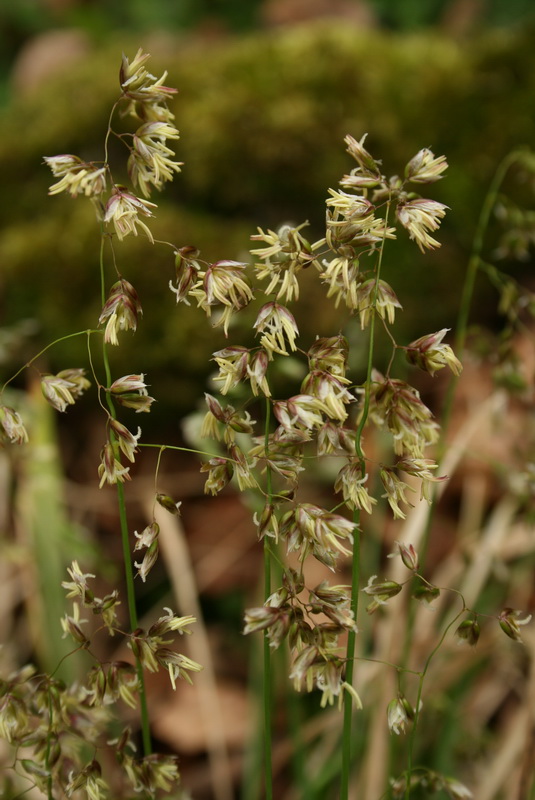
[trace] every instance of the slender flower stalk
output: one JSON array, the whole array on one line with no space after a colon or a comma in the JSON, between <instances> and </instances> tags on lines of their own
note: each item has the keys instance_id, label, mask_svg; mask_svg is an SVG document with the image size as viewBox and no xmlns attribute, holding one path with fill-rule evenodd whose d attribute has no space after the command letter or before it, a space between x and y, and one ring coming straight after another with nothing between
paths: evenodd
<instances>
[{"instance_id":1,"label":"slender flower stalk","mask_svg":"<svg viewBox=\"0 0 535 800\"><path fill-rule=\"evenodd\" d=\"M448 633L455 625L466 610L464 599L461 598L463 607L447 625L444 629L437 643L427 658L419 677L416 701L414 708L414 713L409 741L407 760L406 785L404 800L410 800L411 784L411 778L413 770L414 749L419 718L422 702L422 695L425 679L430 666L435 656L440 649Z\"/></svg>"},{"instance_id":2,"label":"slender flower stalk","mask_svg":"<svg viewBox=\"0 0 535 800\"><path fill-rule=\"evenodd\" d=\"M95 334L102 334L102 331L89 329L84 329L58 338L44 347L35 355L15 372L9 379L4 382L0 391L0 399L5 390L19 375L32 366L35 362L39 360L42 355L52 348L64 341L81 336L85 336Z\"/></svg>"},{"instance_id":3,"label":"slender flower stalk","mask_svg":"<svg viewBox=\"0 0 535 800\"><path fill-rule=\"evenodd\" d=\"M263 689L264 711L264 788L266 800L272 800L273 796L272 763L272 687L273 683L272 672L272 658L268 631L264 631L263 644ZM271 553L269 537L264 537L263 547L264 551L264 596L266 604L271 594ZM270 419L271 413L270 399L266 396L265 403L265 422L264 443L266 458L268 457L269 449ZM271 505L273 499L272 472L269 463L266 469L266 502Z\"/></svg>"},{"instance_id":4,"label":"slender flower stalk","mask_svg":"<svg viewBox=\"0 0 535 800\"><path fill-rule=\"evenodd\" d=\"M116 487L120 524L128 608L131 633L138 628L138 620L135 597L134 574L131 558L126 506L123 485L121 481L116 481ZM140 659L136 655L136 670L139 683L139 690L143 749L145 756L151 755L152 746L143 668ZM103 234L101 239L100 260L101 296L104 304L106 295L104 265L104 247L105 239ZM104 337L102 344L102 355L107 385L111 386L112 380L106 341ZM106 399L111 419L116 420L116 412L111 393L107 391ZM118 445L115 433L110 432L110 439L116 456L118 456Z\"/></svg>"},{"instance_id":5,"label":"slender flower stalk","mask_svg":"<svg viewBox=\"0 0 535 800\"><path fill-rule=\"evenodd\" d=\"M483 203L477 224L460 300L458 316L455 328L455 338L454 349L457 354L462 355L465 346L470 312L477 274L480 267L485 237L489 226L492 212L496 205L501 186L510 168L525 157L526 151L522 149L516 149L507 154L497 168L491 182ZM440 450L443 451L450 420L457 381L457 376L450 378L445 400L442 417L442 433Z\"/></svg>"},{"instance_id":6,"label":"slender flower stalk","mask_svg":"<svg viewBox=\"0 0 535 800\"><path fill-rule=\"evenodd\" d=\"M364 453L362 447L362 434L369 416L373 368L375 333L375 316L374 310L377 297L386 236L381 243L378 255L375 276L375 284L369 328L368 351L368 356L363 405L355 439L355 450L359 461L362 478L366 473L366 465ZM342 766L340 796L340 800L349 800L349 784L351 764L352 717L353 713L352 700L350 695L346 693L344 697L344 711L342 741ZM354 524L354 540L352 562L352 573L351 590L352 602L351 607L354 619L358 618L359 602L360 574L361 570L360 534L361 510L355 510L353 518ZM346 675L345 680L351 687L353 679L356 636L355 631L349 631L347 643L346 666ZM389 204L387 204L385 215L385 231L387 227L389 212Z\"/></svg>"},{"instance_id":7,"label":"slender flower stalk","mask_svg":"<svg viewBox=\"0 0 535 800\"><path fill-rule=\"evenodd\" d=\"M480 212L473 241L472 248L461 293L458 315L455 330L455 340L454 349L455 353L462 355L465 346L470 312L477 275L480 268L485 237L490 223L492 212L496 205L501 187L508 172L515 163L522 161L526 154L525 149L517 149L507 154L497 168L491 181ZM445 452L446 443L458 379L458 374L455 370L449 381L442 413L440 438L437 444L439 462ZM430 503L420 549L420 562L424 568L435 510L434 504ZM410 607L401 665L406 665L412 639L415 616L414 606ZM433 498L435 491L430 488L429 500Z\"/></svg>"},{"instance_id":8,"label":"slender flower stalk","mask_svg":"<svg viewBox=\"0 0 535 800\"><path fill-rule=\"evenodd\" d=\"M516 149L507 154L495 171L483 203L477 224L470 256L462 289L457 320L455 328L454 352L462 356L465 347L469 318L477 275L481 264L484 241L490 222L492 212L496 205L502 183L511 167L525 157L526 153L525 149ZM437 446L439 462L444 454L459 374L454 370L450 378L446 392L442 413L440 435ZM434 516L434 504L430 503L420 550L421 565L425 565L430 533ZM406 658L410 645L415 615L410 611L404 650ZM436 493L431 491L430 498Z\"/></svg>"}]
</instances>

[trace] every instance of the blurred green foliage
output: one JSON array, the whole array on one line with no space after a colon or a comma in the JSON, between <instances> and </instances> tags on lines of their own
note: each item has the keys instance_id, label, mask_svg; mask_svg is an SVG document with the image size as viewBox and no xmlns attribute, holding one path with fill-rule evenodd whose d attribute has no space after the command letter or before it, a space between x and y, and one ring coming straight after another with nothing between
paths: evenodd
<instances>
[{"instance_id":1,"label":"blurred green foliage","mask_svg":"<svg viewBox=\"0 0 535 800\"><path fill-rule=\"evenodd\" d=\"M347 133L359 137L369 130L368 150L383 155L386 174L397 173L422 146L447 155L450 166L446 179L433 187L432 197L452 207L441 229L442 249L421 257L413 243L400 240L386 264L407 314L402 315L407 337L453 324L471 240L482 200L497 163L512 147L535 140L535 120L531 112L535 88L533 29L495 31L463 43L432 33L404 35L362 31L348 25L322 23L205 44L200 38L163 36L144 45L154 56L151 68L157 74L169 67L169 84L181 88L174 108L182 137L177 149L184 170L158 201L155 236L178 246L196 244L207 259L246 258L251 232L287 221L311 220L311 239L322 235L326 190L353 166L342 142ZM108 110L118 93L117 74L121 50L133 55L142 41L124 36L110 39L91 56L29 95L15 97L0 118L1 198L4 228L0 240L2 271L0 302L6 324L24 317L39 317L43 344L64 333L74 319L79 328L94 326L98 315L98 261L99 233L90 204L81 199L46 197L51 178L41 156L72 152L88 159L101 159ZM164 375L170 399L188 408L200 394L198 383L212 351L225 345L221 330L213 335L194 309L176 305L166 285L173 276L173 251L131 237L117 247L119 270L135 285L147 312L131 346L132 370ZM313 331L306 319L301 326L307 337L336 333L339 316L307 270L303 292L315 309ZM72 340L49 353L52 366L85 358L85 342ZM233 336L232 343L247 344L243 336Z\"/></svg>"},{"instance_id":2,"label":"blurred green foliage","mask_svg":"<svg viewBox=\"0 0 535 800\"><path fill-rule=\"evenodd\" d=\"M142 33L165 30L177 33L208 29L241 33L261 28L269 17L270 0L158 0L113 0L70 0L58 3L51 0L19 0L0 4L0 104L8 94L7 78L12 64L23 46L36 34L60 28L76 28L84 31L96 42L100 42L114 32ZM393 0L352 0L360 6L369 5L378 25L390 30L411 31L427 27L440 27L449 19L472 17L471 27L509 26L523 24L535 17L532 0L486 0L482 1L462 0ZM295 13L298 19L304 9L297 4ZM323 11L329 10L327 3Z\"/></svg>"},{"instance_id":3,"label":"blurred green foliage","mask_svg":"<svg viewBox=\"0 0 535 800\"><path fill-rule=\"evenodd\" d=\"M419 0L405 0L401 3L396 0L370 0L370 4L377 14L379 19L384 26L398 30L407 30L436 25L448 12L455 8L462 13L462 4L455 0L427 0L423 2ZM477 15L478 21L487 26L499 26L519 23L533 17L534 12L532 0L510 0L506 3L501 0L487 0L480 4L471 4Z\"/></svg>"}]
</instances>

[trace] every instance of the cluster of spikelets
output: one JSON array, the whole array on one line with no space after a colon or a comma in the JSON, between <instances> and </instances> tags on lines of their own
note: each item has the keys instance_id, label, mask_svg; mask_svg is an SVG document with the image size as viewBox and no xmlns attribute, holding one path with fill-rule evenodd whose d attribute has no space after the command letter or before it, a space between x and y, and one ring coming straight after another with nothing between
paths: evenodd
<instances>
[{"instance_id":1,"label":"cluster of spikelets","mask_svg":"<svg viewBox=\"0 0 535 800\"><path fill-rule=\"evenodd\" d=\"M9 675L6 681L0 681L0 736L10 744L27 755L18 762L22 774L45 796L50 796L51 785L60 786L66 797L77 796L77 790L83 790L85 797L95 800L110 796L108 783L102 775L101 765L95 757L86 764L83 749L88 742L98 742L111 720L109 706L119 698L128 705L135 706L138 680L134 667L125 662L111 662L106 669L100 666L89 673L86 682L66 687L64 683L49 676L37 674L32 666L27 666ZM149 793L153 796L159 790L169 791L179 778L178 760L175 756L154 754L140 758L131 733L127 727L118 740L109 742L114 748L118 762L122 767L131 791Z\"/></svg>"},{"instance_id":2,"label":"cluster of spikelets","mask_svg":"<svg viewBox=\"0 0 535 800\"><path fill-rule=\"evenodd\" d=\"M241 383L248 382L253 395L272 396L266 373L274 356L296 352L299 332L295 316L286 304L299 298L299 271L314 265L331 293L344 298L350 310L358 314L362 328L367 326L374 314L392 325L396 308L402 307L390 285L375 277L375 265L363 267L364 259L377 255L386 238L395 237L395 229L387 224L385 210L395 208L397 220L418 243L430 248L439 245L427 232L436 229L445 212L445 205L417 197L407 188L410 183L430 183L440 178L447 165L444 157L435 158L429 150L423 150L407 164L405 180L383 177L377 163L359 142L347 136L348 150L359 164L341 183L355 192L331 192L327 204L327 236L311 245L302 235L304 225L256 234L250 238L267 246L251 250L260 260L255 266L257 280L269 280L265 293L275 297L260 308L253 328L261 338L257 349L233 345L214 353L221 394L226 395ZM348 343L342 335L317 339L307 353L309 370L297 396L273 402L273 413L280 426L270 437L268 452L263 452L261 441L248 452L251 468L258 458L296 486L304 444L316 440L318 456L344 452L348 457L348 465L343 468L336 485L350 508L371 511L372 500L364 486L366 475L358 475L359 465L355 460L355 425L347 425L349 406L358 400L347 375ZM373 422L392 431L396 454L404 458L404 471L422 478L427 489L435 465L424 457L424 449L437 439L438 426L416 390L404 382L374 373L371 396ZM194 298L210 316L213 304L220 312L219 320L227 330L229 319L253 298L243 263L221 261L202 270L197 249L183 248L177 255L177 280L173 290L182 302ZM236 433L252 434L252 419L207 394L208 409L202 435L222 440L235 451L229 466L214 458L207 485L210 492L220 491L229 480L236 458ZM443 342L446 329L412 342L405 350L408 360L432 374L448 365L457 376L462 368L450 346ZM398 508L400 490L392 471L385 471L393 500ZM239 462L248 461L242 452Z\"/></svg>"},{"instance_id":3,"label":"cluster of spikelets","mask_svg":"<svg viewBox=\"0 0 535 800\"><path fill-rule=\"evenodd\" d=\"M120 72L121 94L112 111L120 108L123 115L131 117L140 124L134 133L117 133L110 127L107 138L114 134L128 149L128 173L134 188L138 188L146 199L153 188L160 189L180 171L180 163L174 160L174 154L167 141L179 138L168 103L177 90L164 85L166 72L158 79L145 68L150 56L140 49L132 61L123 56ZM152 232L144 220L153 216L155 204L137 196L128 188L115 182L107 159L101 162L86 162L72 153L44 158L57 181L50 187L49 194L68 192L73 198L83 194L93 202L99 220L121 240L129 234L137 235L140 230L153 242ZM119 345L118 333L128 330L135 331L142 308L134 287L118 273L118 279L112 286L99 318L99 324L105 324L104 337L106 344ZM83 369L66 369L55 375L41 375L41 383L44 397L57 411L64 411L90 386ZM121 405L135 408L137 412L148 411L152 400L148 395L143 375L128 375L114 382L106 391ZM103 449L100 468L101 484L122 481L129 478L129 466L120 462L112 433ZM1 406L0 411L0 431L4 440L19 444L27 441L27 433L20 415L11 407ZM121 451L128 461L132 462L137 437L110 419L109 426L117 439Z\"/></svg>"},{"instance_id":4,"label":"cluster of spikelets","mask_svg":"<svg viewBox=\"0 0 535 800\"><path fill-rule=\"evenodd\" d=\"M318 456L337 456L346 458L333 487L349 511L371 513L377 501L368 491L368 465L356 430L363 411L364 388L354 387L348 373L349 344L342 334L317 339L307 350L308 371L296 396L274 400L267 376L271 361L297 351L298 325L289 304L299 299L299 273L312 267L338 305L342 301L365 329L376 316L388 326L401 306L391 286L379 278L377 266L385 241L396 237L396 221L422 249L439 246L432 236L447 210L443 204L417 196L409 186L438 181L447 166L445 158L423 149L407 164L405 180L385 177L362 143L347 136L348 150L358 164L342 181L343 191L329 190L325 237L311 244L302 234L306 223L295 227L284 225L277 231L259 229L251 239L263 246L253 249L255 277L269 299L260 307L253 327L259 337L259 347L232 345L213 353L221 395L231 394L241 384L248 384L253 396L266 396L278 427L264 435L255 437L255 420L209 393L201 435L224 443L228 453L208 460L201 469L208 473L205 490L217 495L235 475L240 489L260 488L260 472L278 485L266 495L264 509L257 519L258 535L285 541L288 552L296 553L301 564L310 555L334 570L340 557L351 556L356 521L296 498L307 446L314 445ZM340 652L340 635L357 631L349 588L324 582L307 592L301 570L285 570L282 586L268 598L264 606L247 611L245 633L264 629L273 648L288 640L293 657L291 676L297 688L321 689L323 706L350 692L357 706L361 703L353 687L344 682L345 659ZM438 426L416 389L399 380L374 372L366 392L369 417L377 426L391 431L396 464L380 465L379 474L395 517L404 518L409 487L400 476L400 472L420 478L422 496L431 500L430 484L443 479L434 474L437 464L423 453L437 438ZM253 288L243 263L223 261L204 267L197 249L184 247L176 254L176 281L171 286L179 301L194 302L228 331L231 318L253 300ZM409 361L432 374L447 365L458 376L462 365L444 340L446 329L419 339L403 349ZM367 586L374 608L402 589Z\"/></svg>"},{"instance_id":5,"label":"cluster of spikelets","mask_svg":"<svg viewBox=\"0 0 535 800\"><path fill-rule=\"evenodd\" d=\"M232 394L240 384L248 384L253 396L264 395L278 424L274 431L255 436L255 420L209 393L201 435L224 443L228 454L210 459L201 469L208 473L204 491L217 495L235 475L240 489L260 488L259 471L278 485L265 493L265 507L256 519L258 535L284 541L288 553L296 553L301 566L310 555L335 571L340 558L351 556L358 515L372 512L378 500L369 492L369 470L375 466L395 519L404 519L413 488L405 478L419 479L421 497L431 503L434 484L446 478L436 474L437 464L425 451L439 438L439 426L416 389L404 381L372 370L368 385L355 387L348 375L349 344L343 335L317 338L307 352L308 371L296 396L273 400L268 378L269 364L277 357L297 352L298 325L289 304L298 299L300 271L313 267L327 288L327 293L357 316L363 330L378 318L385 327L393 325L400 303L392 287L379 277L378 267L385 241L396 237L398 227L404 228L422 251L440 246L434 236L447 209L443 204L418 196L412 188L438 181L447 167L446 159L424 148L407 164L404 179L384 177L377 161L353 137L347 137L348 151L358 164L341 182L343 191L329 190L325 237L311 244L303 235L304 226L284 225L277 231L258 229L252 240L263 245L252 250L257 282L268 281L264 293L271 297L259 310L253 327L260 339L258 348L231 345L212 354L219 371L214 379L223 395ZM290 675L297 689L320 689L323 705L341 702L344 692L349 692L358 708L361 702L354 688L345 681L346 660L340 649L341 635L357 632L349 587L324 582L307 591L301 569L285 569L281 588L271 594L262 607L247 610L245 633L264 630L273 649L287 639L293 657ZM194 299L209 317L215 305L226 333L232 316L249 302L253 292L243 263L221 262L203 269L198 250L184 249L177 254L177 283L171 287L180 302ZM298 500L299 477L311 443L320 457L334 455L346 459L333 484L353 518ZM441 330L412 341L408 346L393 345L393 352L402 351L409 363L432 375L447 366L456 377L463 368ZM367 420L391 434L395 463L372 465L362 450L362 428ZM371 578L363 591L370 597L367 612L371 614L399 593L405 584ZM457 628L457 639L474 644L478 637L477 618L468 618ZM421 579L412 590L415 598L430 603L441 591ZM401 544L396 551L411 572L410 584L418 569L417 553ZM519 636L520 614L510 612L507 631L500 617L501 628L512 638ZM402 727L389 712L390 730L398 734Z\"/></svg>"},{"instance_id":6,"label":"cluster of spikelets","mask_svg":"<svg viewBox=\"0 0 535 800\"><path fill-rule=\"evenodd\" d=\"M0 736L16 748L31 748L32 756L21 760L23 772L44 794L50 790L51 782L62 787L67 797L71 797L76 790L83 789L88 797L97 800L108 795L108 788L97 759L82 767L84 746L89 742L98 743L112 720L110 709L118 700L135 709L138 703L139 675L134 666L124 661L113 661L106 664L97 664L89 671L85 680L68 687L52 677L37 674L33 667L27 666L13 673L4 681L0 681ZM101 598L96 596L91 586L92 574L83 573L74 561L69 571L70 580L63 583L68 598L74 598L72 614L65 614L61 622L66 635L70 635L80 648L89 649L92 643L83 629L90 621L82 615L84 611L99 619L111 635L123 635L142 666L153 673L162 667L168 671L173 686L179 677L191 682L188 672L196 672L201 668L198 664L170 648L174 634L190 633L189 627L195 620L192 616L178 617L169 609L145 631L138 629L129 634L120 629L116 611L120 601L116 590ZM133 792L155 793L160 789L167 791L176 783L179 777L177 757L152 754L139 758L131 732L127 727L117 741L111 742L117 759Z\"/></svg>"},{"instance_id":7,"label":"cluster of spikelets","mask_svg":"<svg viewBox=\"0 0 535 800\"><path fill-rule=\"evenodd\" d=\"M23 747L32 757L17 759L24 775L48 797L60 789L68 798L82 792L92 800L110 796L110 789L96 757L87 763L86 743L104 746L112 721L111 706L120 701L134 708L140 703L142 670L154 672L162 668L168 672L173 689L180 678L191 682L190 673L200 671L200 665L173 649L173 636L188 632L195 618L175 616L170 609L146 630L139 628L128 633L121 628L116 611L120 602L117 590L98 598L89 584L94 575L84 574L74 561L63 585L74 604L61 621L65 636L70 636L78 648L90 650L94 631L89 630L89 619L100 620L99 630L124 637L134 656L137 667L119 660L93 666L85 680L68 687L51 676L38 675L32 667L25 667L0 682L0 735L18 750ZM118 133L109 128L104 162L87 162L70 154L44 158L57 181L50 189L50 194L66 193L91 199L104 229L121 241L127 235L141 233L154 241L145 220L153 215L154 204L133 194L136 187L146 199L152 188L161 189L181 168L167 142L179 138L167 102L177 91L164 85L165 73L159 80L145 69L149 55L140 50L131 63L123 56L120 74L121 93L110 118L118 108L139 123L134 133ZM116 418L115 405L132 409L139 413L149 411L154 399L149 396L144 374L128 374L102 385L97 380L100 405L105 410L107 435L98 470L101 486L129 480L129 465L134 461L141 430L134 434ZM160 791L169 792L179 781L178 761L174 756L151 754L139 755L132 733L126 727L118 739L110 742L124 776L126 792L153 796ZM135 288L117 272L117 278L109 292L98 321L106 344L118 345L120 331L135 331L142 308ZM42 394L53 408L63 413L91 386L84 369L64 369L56 375L40 373ZM114 182L107 156L108 136L115 135L128 149L128 172L134 191ZM0 403L0 434L2 442L24 445L30 437L18 411ZM158 555L158 525L154 522L136 536L135 552L142 551L143 559L135 565L143 581ZM175 514L180 504L159 493L155 500ZM34 365L37 356L25 366Z\"/></svg>"},{"instance_id":8,"label":"cluster of spikelets","mask_svg":"<svg viewBox=\"0 0 535 800\"><path fill-rule=\"evenodd\" d=\"M174 160L174 153L167 142L179 138L168 103L177 90L164 85L166 72L158 79L145 68L150 56L140 49L132 61L123 56L120 72L121 95L113 109L120 108L123 116L130 116L140 124L134 133L117 133L110 127L108 137L113 133L128 149L128 173L134 188L139 188L146 199L153 188L160 189L180 171L180 163ZM140 230L153 242L152 234L145 220L153 216L155 204L137 196L128 187L115 183L108 161L87 163L72 154L44 158L58 182L50 187L50 195L66 191L74 197L83 193L93 201L99 220L121 240L129 234L137 235ZM142 308L137 293L131 283L118 274L118 279L112 286L99 318L99 324L104 325L104 342L117 346L119 342L118 334L123 331L136 331ZM123 482L129 479L129 463L133 462L140 431L135 435L110 416L108 420L108 439L102 450L99 472L100 484ZM116 380L105 392L120 405L133 408L138 412L149 412L153 398L149 397L143 375L128 375ZM45 397L60 410L65 410L64 404L73 401L63 397L59 380L66 376L48 376ZM111 187L106 199L108 180Z\"/></svg>"},{"instance_id":9,"label":"cluster of spikelets","mask_svg":"<svg viewBox=\"0 0 535 800\"><path fill-rule=\"evenodd\" d=\"M53 195L67 191L73 198L83 194L93 202L98 218L112 242L114 234L120 241L129 234L136 235L140 232L153 242L152 233L144 220L153 215L154 204L135 195L132 190L115 182L107 159L108 139L113 134L128 150L128 173L134 189L138 188L145 197L149 196L152 188L161 189L181 168L167 142L179 137L168 102L176 93L176 89L165 86L166 72L158 79L147 70L146 64L150 56L140 49L132 61L123 55L119 77L121 93L112 110L105 145L105 160L101 162L85 162L77 156L68 154L44 158L57 180L48 191ZM154 398L149 396L144 374L129 374L116 379L107 386L98 385L99 401L104 410L107 402L107 437L102 449L98 472L100 485L122 483L130 479L130 465L134 462L141 431L140 427L135 434L116 418L114 405L133 409L138 413L150 412ZM119 334L125 331L135 332L142 312L142 306L134 286L120 274L115 265L117 279L108 291L98 322L103 327L104 343L119 346ZM66 369L55 375L41 374L41 384L44 397L57 410L63 412L80 397L90 384L83 369ZM157 559L159 527L154 522L137 538L136 551L145 550L143 560L136 564L139 576L144 580ZM0 406L0 433L4 440L21 444L27 441L28 436L20 415L12 407ZM139 125L134 133L118 133L111 127L116 110L124 117L130 117ZM179 504L173 503L170 509L175 514Z\"/></svg>"}]
</instances>

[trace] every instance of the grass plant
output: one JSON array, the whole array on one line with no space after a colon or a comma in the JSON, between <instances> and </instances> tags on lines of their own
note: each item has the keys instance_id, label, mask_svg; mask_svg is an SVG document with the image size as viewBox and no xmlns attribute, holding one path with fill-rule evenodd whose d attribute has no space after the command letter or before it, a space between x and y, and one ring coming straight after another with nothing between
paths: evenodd
<instances>
[{"instance_id":1,"label":"grass plant","mask_svg":"<svg viewBox=\"0 0 535 800\"><path fill-rule=\"evenodd\" d=\"M476 470L463 468L512 392L524 408L533 398L533 378L523 371L519 343L535 313L535 295L482 255L493 209L505 224L497 255L526 255L533 240L532 215L499 194L505 175L514 164L531 177L535 161L528 151L516 151L499 166L483 209L461 299L454 350L445 327L402 345L396 340L395 319L403 303L385 277L397 237L406 236L430 260L448 207L426 195L439 190L448 161L424 147L392 177L366 148L366 137L344 139L352 168L328 194L325 236L312 243L305 237L307 222L254 232L251 264L224 257L205 262L197 243L157 241L150 227L157 205L149 199L181 170L172 147L179 136L169 104L176 92L148 71L148 55L140 49L132 60L122 56L119 98L111 109L102 162L67 154L44 158L56 180L49 192L89 200L95 209L102 238L94 283L103 308L94 329L69 333L44 348L3 384L0 422L3 443L28 454L40 492L20 492L25 524L37 531L45 590L43 601L48 624L54 626L58 582L72 601L60 621L71 648L52 659L28 648L22 654L41 661L33 667L12 648L5 651L0 689L0 735L5 742L3 797L186 798L176 753L155 753L151 728L151 676L166 672L173 691L179 679L199 681L214 798L231 800L233 781L214 669L180 519L187 492L178 497L167 488L163 467L178 453L200 457L206 495L241 492L263 549L263 603L246 609L244 634L262 633L262 656L255 663L260 725L257 751L250 754L244 797L331 798L369 800L435 797L518 800L507 787L512 775L517 798L533 796L533 772L527 749L533 717L518 701L533 683L533 650L527 581L513 582L534 555L528 527L535 475L528 448L512 441L514 466L502 469L503 494L487 512L470 490ZM188 425L189 445L144 441L141 428L132 433L131 415L153 412L144 373L123 371L119 344L142 324L142 302L121 263L121 241L139 236L170 252L169 285L177 303L196 306L201 319L221 331L224 346L212 355L216 368L199 425ZM47 465L39 483L38 425L25 427L24 409L4 399L25 370L36 376L47 404L63 414L93 387L102 424L102 446L95 478L102 492L114 491L122 580L112 587L106 574L86 572L75 554L63 576L57 574L63 545L53 539L50 560L45 557L39 519L32 521L35 498L48 523L60 528L57 479ZM499 306L506 320L493 363L494 386L461 423L454 419L457 384L468 339L469 312L478 273L486 273L500 293ZM303 342L299 335L301 283L318 279L340 316L339 329ZM507 748L498 732L500 754L491 782L467 762L484 763L485 740L473 741L475 729L486 730L505 705L519 731ZM162 556L181 615L167 608L139 612L139 594ZM458 477L465 521L453 542L435 541L444 487ZM144 528L133 531L127 487L142 455L156 454L153 487L142 496ZM88 366L45 372L46 350L75 335L87 338ZM112 137L126 148L129 186L116 182L108 154ZM448 438L422 393L437 372ZM174 639L192 631L198 642L189 651L177 650ZM456 742L461 704L470 709L463 742ZM77 661L74 675L63 669L79 651L91 659L88 671ZM379 336L388 343L389 354L379 370L375 362ZM252 327L258 344L242 346L237 337ZM480 487L491 483L488 454ZM280 764L292 764L293 779L284 776ZM287 732L282 731L280 708L286 709ZM440 375L450 372L449 390ZM485 336L474 342L483 353Z\"/></svg>"}]
</instances>

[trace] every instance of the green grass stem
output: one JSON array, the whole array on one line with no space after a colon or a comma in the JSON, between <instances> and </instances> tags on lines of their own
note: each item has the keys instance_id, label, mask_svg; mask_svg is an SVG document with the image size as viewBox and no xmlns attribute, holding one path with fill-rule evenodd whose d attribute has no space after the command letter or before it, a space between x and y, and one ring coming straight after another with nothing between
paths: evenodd
<instances>
[{"instance_id":1,"label":"green grass stem","mask_svg":"<svg viewBox=\"0 0 535 800\"><path fill-rule=\"evenodd\" d=\"M362 447L362 434L368 418L370 405L375 335L376 304L385 242L383 237L378 255L372 304L373 310L370 320L368 354L363 406L356 432L355 443L355 450L360 462L361 473L362 479L366 474L366 466L365 457ZM352 734L353 702L350 694L346 692L344 696L344 708L342 742L342 760L340 794L340 800L349 800L349 787L352 752L351 744ZM353 518L355 525L353 534L354 538L352 562L351 605L355 621L358 617L361 563L360 511L356 510ZM346 672L345 679L348 684L352 686L356 638L356 633L352 631L348 633L346 656ZM385 232L387 228L390 206L387 202L385 217Z\"/></svg>"},{"instance_id":2,"label":"green grass stem","mask_svg":"<svg viewBox=\"0 0 535 800\"><path fill-rule=\"evenodd\" d=\"M271 652L267 631L265 631L263 642L263 705L264 727L264 778L265 800L272 800L273 794L272 763L272 686L273 682ZM271 593L271 552L268 538L264 536L264 599L267 600ZM269 439L271 408L270 401L266 396L265 409L265 451L267 456L269 449ZM273 494L271 469L268 464L266 471L266 502L271 505Z\"/></svg>"},{"instance_id":3,"label":"green grass stem","mask_svg":"<svg viewBox=\"0 0 535 800\"><path fill-rule=\"evenodd\" d=\"M134 576L131 557L124 488L121 482L117 480L116 487L120 524L128 608L130 628L133 632L138 626L138 621L135 598ZM136 657L136 669L139 685L141 731L144 755L150 755L152 749L146 692L143 670L140 660ZM110 386L112 381L106 341L103 340L102 354L107 386ZM100 257L101 289L105 303L104 246L104 235L101 240ZM115 408L109 391L105 393L110 415L113 419L117 419ZM118 451L116 437L110 431L110 440L113 444L114 451Z\"/></svg>"},{"instance_id":4,"label":"green grass stem","mask_svg":"<svg viewBox=\"0 0 535 800\"><path fill-rule=\"evenodd\" d=\"M406 785L405 789L404 800L410 800L411 781L411 777L413 770L413 764L414 750L419 718L423 687L428 670L433 659L436 654L440 649L449 631L466 611L465 605L463 600L463 607L448 624L443 631L440 639L427 658L423 669L420 675L414 712L414 717L410 734L408 748L406 779Z\"/></svg>"},{"instance_id":5,"label":"green grass stem","mask_svg":"<svg viewBox=\"0 0 535 800\"><path fill-rule=\"evenodd\" d=\"M482 251L492 212L496 204L501 186L510 168L525 155L525 149L515 149L505 156L496 169L483 203L476 228L461 297L455 332L454 351L461 358L465 346L470 312L473 298L476 280L481 261ZM458 378L452 375L448 388L442 415L440 448L442 452L445 445L445 439L449 425Z\"/></svg>"},{"instance_id":6,"label":"green grass stem","mask_svg":"<svg viewBox=\"0 0 535 800\"><path fill-rule=\"evenodd\" d=\"M521 149L516 149L505 156L496 169L483 202L476 228L462 291L455 331L454 352L461 358L466 342L469 319L477 276L482 260L482 255L485 238L491 218L492 211L496 204L501 186L510 168L521 159L525 151ZM447 435L451 418L458 378L452 375L448 385L442 413L440 437L437 447L438 461L442 460L445 452ZM436 505L434 501L429 508L419 551L420 570L424 569ZM413 603L409 609L402 659L402 665L406 667L411 647L415 617L415 607Z\"/></svg>"}]
</instances>

